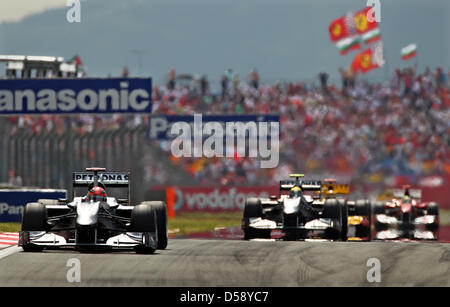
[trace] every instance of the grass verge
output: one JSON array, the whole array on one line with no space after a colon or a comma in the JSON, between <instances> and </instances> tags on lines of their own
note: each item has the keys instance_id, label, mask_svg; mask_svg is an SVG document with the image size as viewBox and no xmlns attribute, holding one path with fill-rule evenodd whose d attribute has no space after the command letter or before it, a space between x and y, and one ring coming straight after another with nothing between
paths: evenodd
<instances>
[{"instance_id":1,"label":"grass verge","mask_svg":"<svg viewBox=\"0 0 450 307\"><path fill-rule=\"evenodd\" d=\"M197 232L208 231L212 231L218 227L240 227L241 224L242 212L222 213L213 213L197 212L195 213L187 213L179 214L175 217L169 219L168 223L169 233L172 235L183 235ZM21 225L20 223L0 223L0 232L19 232Z\"/></svg>"},{"instance_id":2,"label":"grass verge","mask_svg":"<svg viewBox=\"0 0 450 307\"><path fill-rule=\"evenodd\" d=\"M176 217L169 219L168 225L169 231L171 235L184 235L197 232L208 231L212 231L216 228L221 227L241 227L242 212L222 213L216 213L196 212L194 213L188 213L178 214Z\"/></svg>"},{"instance_id":3,"label":"grass verge","mask_svg":"<svg viewBox=\"0 0 450 307\"><path fill-rule=\"evenodd\" d=\"M0 223L0 232L19 232L21 227L21 223L17 223L9 222L7 223Z\"/></svg>"}]
</instances>

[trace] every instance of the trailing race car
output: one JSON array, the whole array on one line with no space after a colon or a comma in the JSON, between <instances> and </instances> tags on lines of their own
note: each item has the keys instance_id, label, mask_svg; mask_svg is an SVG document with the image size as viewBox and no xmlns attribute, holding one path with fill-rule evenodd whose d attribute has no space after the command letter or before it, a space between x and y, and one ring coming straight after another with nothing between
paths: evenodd
<instances>
[{"instance_id":1,"label":"trailing race car","mask_svg":"<svg viewBox=\"0 0 450 307\"><path fill-rule=\"evenodd\" d=\"M106 172L105 168L87 168L85 172L75 172L73 178L73 199L70 203L67 199L53 200L40 200L36 203L28 203L24 210L22 220L22 230L19 234L19 245L26 251L40 251L45 248L73 247L79 250L90 250L132 248L138 253L153 253L157 249L165 249L168 243L167 218L167 210L164 201L144 202L135 206L130 206L129 195L130 190L129 181L129 173ZM117 199L106 195L106 188L126 188L127 199ZM82 188L84 196L76 196L76 190Z\"/></svg>"},{"instance_id":2,"label":"trailing race car","mask_svg":"<svg viewBox=\"0 0 450 307\"><path fill-rule=\"evenodd\" d=\"M269 199L253 198L247 199L243 213L242 228L244 232L244 239L255 239L259 238L268 239L272 237L272 230L281 230L284 235L283 240L302 240L310 238L319 238L331 240L339 240L346 241L347 237L347 219L346 208L341 202L336 199L320 199L314 192L320 191L322 186L320 181L301 181L302 174L292 174L293 180L280 181L280 193L279 197L274 196ZM288 194L282 193L289 190Z\"/></svg>"},{"instance_id":3,"label":"trailing race car","mask_svg":"<svg viewBox=\"0 0 450 307\"><path fill-rule=\"evenodd\" d=\"M382 202L377 202L374 209L375 239L383 240L396 239L438 240L439 218L439 211L438 204L434 202L425 202L421 201L421 189L412 189L408 186L405 186L401 189L393 189L393 200Z\"/></svg>"},{"instance_id":4,"label":"trailing race car","mask_svg":"<svg viewBox=\"0 0 450 307\"><path fill-rule=\"evenodd\" d=\"M371 211L370 202L367 200L361 200L351 201L341 196L345 195L349 195L349 184L336 184L336 180L331 178L325 178L320 193L322 199L336 199L344 207L344 211L346 211L348 216L348 224L343 226L349 227L344 231L347 231L348 240L370 240L371 236Z\"/></svg>"}]
</instances>

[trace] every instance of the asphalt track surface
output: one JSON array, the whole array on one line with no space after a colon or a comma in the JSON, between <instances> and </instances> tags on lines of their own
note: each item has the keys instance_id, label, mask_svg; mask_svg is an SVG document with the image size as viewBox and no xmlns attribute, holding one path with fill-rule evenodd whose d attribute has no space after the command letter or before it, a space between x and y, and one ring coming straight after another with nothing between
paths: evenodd
<instances>
[{"instance_id":1,"label":"asphalt track surface","mask_svg":"<svg viewBox=\"0 0 450 307\"><path fill-rule=\"evenodd\" d=\"M73 251L45 251L41 253L24 253L21 248L14 246L0 251L0 286L204 286L221 286L226 287L253 286L257 287L266 286L450 286L450 243L380 242L295 242L171 239L168 248L151 255L139 255L132 252L84 253ZM67 261L71 258L80 259L81 269L81 283L69 283L66 277L68 270ZM379 258L381 266L381 283L371 283L367 282L367 272L372 268L366 264L369 258Z\"/></svg>"}]
</instances>

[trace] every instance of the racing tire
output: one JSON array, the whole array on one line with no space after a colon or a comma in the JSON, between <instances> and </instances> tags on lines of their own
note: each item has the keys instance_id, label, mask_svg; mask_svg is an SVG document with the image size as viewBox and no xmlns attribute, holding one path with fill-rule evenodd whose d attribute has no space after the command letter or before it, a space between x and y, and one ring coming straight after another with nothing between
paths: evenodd
<instances>
[{"instance_id":1,"label":"racing tire","mask_svg":"<svg viewBox=\"0 0 450 307\"><path fill-rule=\"evenodd\" d=\"M150 204L141 203L133 208L131 215L131 225L130 230L136 232L156 232L156 217L154 208ZM152 254L155 252L155 248L151 247L143 246L136 246L135 249L136 253L143 254Z\"/></svg>"},{"instance_id":2,"label":"racing tire","mask_svg":"<svg viewBox=\"0 0 450 307\"><path fill-rule=\"evenodd\" d=\"M147 204L153 207L156 217L157 236L158 240L157 245L157 249L163 250L167 247L168 243L168 225L167 208L165 203L161 201L149 201L147 202L143 202L143 204Z\"/></svg>"},{"instance_id":3,"label":"racing tire","mask_svg":"<svg viewBox=\"0 0 450 307\"><path fill-rule=\"evenodd\" d=\"M366 216L366 217L370 216L371 209L370 204L371 203L367 200L357 200L355 204L355 206L354 215L359 216Z\"/></svg>"},{"instance_id":4,"label":"racing tire","mask_svg":"<svg viewBox=\"0 0 450 307\"><path fill-rule=\"evenodd\" d=\"M249 218L254 218L263 217L263 210L261 202L258 198L250 198L246 200L243 215L244 220L248 220L244 223L247 223ZM271 239L271 229L257 229L249 227L243 227L244 235L244 240L257 239Z\"/></svg>"},{"instance_id":5,"label":"racing tire","mask_svg":"<svg viewBox=\"0 0 450 307\"><path fill-rule=\"evenodd\" d=\"M322 215L323 218L340 219L341 217L341 209L340 205L336 199L327 199L324 205L324 207Z\"/></svg>"},{"instance_id":6,"label":"racing tire","mask_svg":"<svg viewBox=\"0 0 450 307\"><path fill-rule=\"evenodd\" d=\"M342 227L342 214L341 207L337 199L327 199L324 205L323 213L322 214L322 218L327 218L337 220L339 221L340 227ZM326 239L333 240L340 240L341 238L342 233L342 229L341 229L330 228L325 231L325 235Z\"/></svg>"},{"instance_id":7,"label":"racing tire","mask_svg":"<svg viewBox=\"0 0 450 307\"><path fill-rule=\"evenodd\" d=\"M374 213L375 215L380 214L385 214L385 206L384 202L378 201L375 204L374 209Z\"/></svg>"},{"instance_id":8,"label":"racing tire","mask_svg":"<svg viewBox=\"0 0 450 307\"><path fill-rule=\"evenodd\" d=\"M437 203L435 202L431 202L427 205L427 209L426 210L428 215L433 215L438 216L439 214L439 208Z\"/></svg>"},{"instance_id":9,"label":"racing tire","mask_svg":"<svg viewBox=\"0 0 450 307\"><path fill-rule=\"evenodd\" d=\"M38 203L28 203L24 209L22 219L22 223L21 227L22 231L47 231L47 211L45 205ZM44 247L31 244L27 244L22 246L22 247L25 252L35 252L42 251Z\"/></svg>"},{"instance_id":10,"label":"racing tire","mask_svg":"<svg viewBox=\"0 0 450 307\"><path fill-rule=\"evenodd\" d=\"M254 198L249 198L248 200L247 198L245 205L243 215L244 218L251 218L262 217L263 215L263 210L260 199Z\"/></svg>"},{"instance_id":11,"label":"racing tire","mask_svg":"<svg viewBox=\"0 0 450 307\"><path fill-rule=\"evenodd\" d=\"M344 200L338 200L341 210L341 241L347 241L348 237L348 206L346 201Z\"/></svg>"},{"instance_id":12,"label":"racing tire","mask_svg":"<svg viewBox=\"0 0 450 307\"><path fill-rule=\"evenodd\" d=\"M439 208L437 203L435 202L431 202L427 205L427 209L426 210L428 215L433 215L437 217L438 219L439 215ZM435 223L426 225L426 229L433 232L437 232L439 229L439 222L435 222Z\"/></svg>"}]
</instances>

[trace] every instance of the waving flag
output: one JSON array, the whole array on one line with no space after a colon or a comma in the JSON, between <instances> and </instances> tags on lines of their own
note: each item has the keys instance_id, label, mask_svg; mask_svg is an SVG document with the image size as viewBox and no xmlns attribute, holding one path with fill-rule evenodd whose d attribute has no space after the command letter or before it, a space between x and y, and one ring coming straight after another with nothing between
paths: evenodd
<instances>
[{"instance_id":1,"label":"waving flag","mask_svg":"<svg viewBox=\"0 0 450 307\"><path fill-rule=\"evenodd\" d=\"M402 60L407 60L416 56L416 51L417 47L415 44L411 44L401 49L401 52Z\"/></svg>"},{"instance_id":2,"label":"waving flag","mask_svg":"<svg viewBox=\"0 0 450 307\"><path fill-rule=\"evenodd\" d=\"M349 37L342 39L336 43L336 45L342 55L344 55L351 51L355 50L359 50L361 46L360 45L360 40L359 36L351 36L353 37Z\"/></svg>"},{"instance_id":3,"label":"waving flag","mask_svg":"<svg viewBox=\"0 0 450 307\"><path fill-rule=\"evenodd\" d=\"M369 21L368 17L367 17L371 8L370 6L367 7L355 13L354 12L353 18L354 26L357 32L357 33L362 34L375 29L378 27L378 23L374 20L373 21Z\"/></svg>"},{"instance_id":4,"label":"waving flag","mask_svg":"<svg viewBox=\"0 0 450 307\"><path fill-rule=\"evenodd\" d=\"M357 54L354 59L351 65L351 69L355 72L360 70L364 74L372 70L383 66L385 62L384 57L383 51L383 47L382 43L378 43L372 47L365 50Z\"/></svg>"},{"instance_id":5,"label":"waving flag","mask_svg":"<svg viewBox=\"0 0 450 307\"><path fill-rule=\"evenodd\" d=\"M341 17L339 18L334 20L329 26L329 28L330 38L332 42L336 42L349 36L349 33L347 27L346 19L345 17Z\"/></svg>"},{"instance_id":6,"label":"waving flag","mask_svg":"<svg viewBox=\"0 0 450 307\"><path fill-rule=\"evenodd\" d=\"M362 40L363 40L365 44L370 44L380 40L381 38L381 33L379 29L380 28L376 28L372 30L367 32L362 35Z\"/></svg>"}]
</instances>

